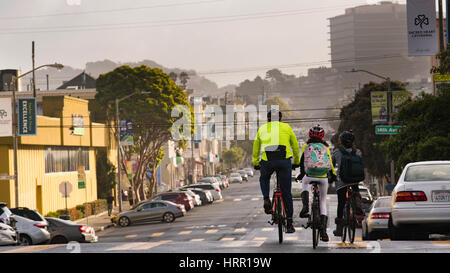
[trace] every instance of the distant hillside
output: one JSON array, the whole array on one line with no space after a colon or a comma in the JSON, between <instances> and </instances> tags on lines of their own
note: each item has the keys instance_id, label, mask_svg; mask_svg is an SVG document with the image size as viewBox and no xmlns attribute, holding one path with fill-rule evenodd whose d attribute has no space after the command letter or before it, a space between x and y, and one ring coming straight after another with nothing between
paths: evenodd
<instances>
[{"instance_id":1,"label":"distant hillside","mask_svg":"<svg viewBox=\"0 0 450 273\"><path fill-rule=\"evenodd\" d=\"M202 76L197 75L196 70L188 70L176 68L167 68L151 60L145 60L138 62L117 63L110 60L102 60L104 61L88 62L84 69L73 68L69 66L65 66L63 70L59 71L52 68L47 68L36 71L36 88L43 90L47 90L47 82L46 75L49 75L49 89L54 90L63 84L63 82L71 79L84 71L95 78L97 78L100 74L109 72L122 65L127 65L134 67L144 65L154 68L159 68L168 74L172 72L179 74L184 71L184 72L188 73L190 78L187 85L188 89L193 89L195 95L202 95L223 96L226 91L230 92L234 92L234 86L226 86L219 89L216 83ZM31 87L30 83L31 77L26 76L23 80L23 90L26 90Z\"/></svg>"}]
</instances>

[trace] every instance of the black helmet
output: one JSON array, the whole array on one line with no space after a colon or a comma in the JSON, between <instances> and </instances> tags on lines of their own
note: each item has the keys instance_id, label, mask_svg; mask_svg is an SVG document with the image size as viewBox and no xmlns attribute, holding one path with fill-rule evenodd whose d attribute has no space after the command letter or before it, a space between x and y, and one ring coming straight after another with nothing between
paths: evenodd
<instances>
[{"instance_id":1,"label":"black helmet","mask_svg":"<svg viewBox=\"0 0 450 273\"><path fill-rule=\"evenodd\" d=\"M339 137L342 144L343 145L346 147L351 147L355 139L355 137L351 130L349 131L345 131L341 133Z\"/></svg>"},{"instance_id":2,"label":"black helmet","mask_svg":"<svg viewBox=\"0 0 450 273\"><path fill-rule=\"evenodd\" d=\"M281 111L273 109L271 110L267 113L267 117L268 121L271 121L272 114L276 116L277 114L279 118L278 118L280 122L282 118L282 114Z\"/></svg>"}]
</instances>

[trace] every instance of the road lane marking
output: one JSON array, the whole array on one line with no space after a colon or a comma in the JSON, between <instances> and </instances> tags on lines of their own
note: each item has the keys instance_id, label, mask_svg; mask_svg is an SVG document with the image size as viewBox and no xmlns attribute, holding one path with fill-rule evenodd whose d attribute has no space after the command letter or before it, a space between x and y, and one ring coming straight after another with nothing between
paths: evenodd
<instances>
[{"instance_id":1,"label":"road lane marking","mask_svg":"<svg viewBox=\"0 0 450 273\"><path fill-rule=\"evenodd\" d=\"M192 231L182 231L177 234L181 235L186 235L192 233Z\"/></svg>"},{"instance_id":2,"label":"road lane marking","mask_svg":"<svg viewBox=\"0 0 450 273\"><path fill-rule=\"evenodd\" d=\"M252 240L255 241L266 241L267 239L267 237L256 237Z\"/></svg>"},{"instance_id":3,"label":"road lane marking","mask_svg":"<svg viewBox=\"0 0 450 273\"><path fill-rule=\"evenodd\" d=\"M194 242L199 242L204 241L204 238L198 238L196 239L192 239L189 241Z\"/></svg>"},{"instance_id":4,"label":"road lane marking","mask_svg":"<svg viewBox=\"0 0 450 273\"><path fill-rule=\"evenodd\" d=\"M208 230L204 233L209 234L213 234L218 232L218 230L216 229L212 229Z\"/></svg>"},{"instance_id":5,"label":"road lane marking","mask_svg":"<svg viewBox=\"0 0 450 273\"><path fill-rule=\"evenodd\" d=\"M235 232L245 232L248 230L245 228L238 228L233 231Z\"/></svg>"},{"instance_id":6,"label":"road lane marking","mask_svg":"<svg viewBox=\"0 0 450 273\"><path fill-rule=\"evenodd\" d=\"M158 233L154 233L149 237L158 237L163 235L164 233L165 232L160 232Z\"/></svg>"},{"instance_id":7,"label":"road lane marking","mask_svg":"<svg viewBox=\"0 0 450 273\"><path fill-rule=\"evenodd\" d=\"M131 235L126 235L125 238L134 238L138 236L135 234Z\"/></svg>"},{"instance_id":8,"label":"road lane marking","mask_svg":"<svg viewBox=\"0 0 450 273\"><path fill-rule=\"evenodd\" d=\"M140 242L123 244L112 248L107 249L107 251L113 251L132 250L145 250L171 242L171 240L164 240L166 241L152 242Z\"/></svg>"},{"instance_id":9,"label":"road lane marking","mask_svg":"<svg viewBox=\"0 0 450 273\"><path fill-rule=\"evenodd\" d=\"M255 201L259 200L259 198L252 198L251 201Z\"/></svg>"},{"instance_id":10,"label":"road lane marking","mask_svg":"<svg viewBox=\"0 0 450 273\"><path fill-rule=\"evenodd\" d=\"M271 227L273 228L263 228L262 231L272 231L276 228Z\"/></svg>"},{"instance_id":11,"label":"road lane marking","mask_svg":"<svg viewBox=\"0 0 450 273\"><path fill-rule=\"evenodd\" d=\"M287 240L291 241L298 240L298 237L296 236L287 236L286 235L285 240L289 241Z\"/></svg>"},{"instance_id":12,"label":"road lane marking","mask_svg":"<svg viewBox=\"0 0 450 273\"><path fill-rule=\"evenodd\" d=\"M243 199L239 198L237 198L233 199L234 202L241 201Z\"/></svg>"},{"instance_id":13,"label":"road lane marking","mask_svg":"<svg viewBox=\"0 0 450 273\"><path fill-rule=\"evenodd\" d=\"M219 240L222 241L233 241L236 239L232 237L225 237Z\"/></svg>"},{"instance_id":14,"label":"road lane marking","mask_svg":"<svg viewBox=\"0 0 450 273\"><path fill-rule=\"evenodd\" d=\"M219 203L224 201L224 199L222 199L218 200L214 201L214 202Z\"/></svg>"},{"instance_id":15,"label":"road lane marking","mask_svg":"<svg viewBox=\"0 0 450 273\"><path fill-rule=\"evenodd\" d=\"M44 245L28 246L10 250L5 251L1 251L0 253L26 253L50 249L57 247L66 246L61 244L56 244L54 245Z\"/></svg>"}]
</instances>

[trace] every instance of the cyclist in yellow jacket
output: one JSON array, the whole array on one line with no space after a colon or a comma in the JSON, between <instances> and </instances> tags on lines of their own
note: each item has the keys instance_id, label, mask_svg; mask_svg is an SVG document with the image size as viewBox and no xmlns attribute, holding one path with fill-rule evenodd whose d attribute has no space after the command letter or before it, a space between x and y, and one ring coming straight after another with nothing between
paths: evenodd
<instances>
[{"instance_id":1,"label":"cyclist in yellow jacket","mask_svg":"<svg viewBox=\"0 0 450 273\"><path fill-rule=\"evenodd\" d=\"M270 177L275 171L280 181L280 186L286 211L287 222L287 233L291 233L295 232L292 219L293 213L293 202L291 192L292 169L298 168L300 163L299 150L299 145L296 137L292 129L289 124L281 122L282 117L282 113L276 110L272 110L267 113L268 122L259 128L253 146L253 164L255 168L260 170L260 186L264 199L264 209L266 214L271 214L271 202L269 197L270 185ZM293 156L293 163L290 161ZM278 115L278 120L275 119Z\"/></svg>"}]
</instances>

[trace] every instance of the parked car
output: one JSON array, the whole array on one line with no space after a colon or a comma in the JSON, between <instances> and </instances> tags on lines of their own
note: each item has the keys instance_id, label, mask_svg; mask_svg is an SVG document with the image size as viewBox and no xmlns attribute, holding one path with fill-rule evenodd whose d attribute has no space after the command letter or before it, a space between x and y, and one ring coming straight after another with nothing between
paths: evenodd
<instances>
[{"instance_id":1,"label":"parked car","mask_svg":"<svg viewBox=\"0 0 450 273\"><path fill-rule=\"evenodd\" d=\"M229 184L225 176L224 176L217 174L218 175L213 176L221 182L222 186L222 188L226 188L230 185Z\"/></svg>"},{"instance_id":2,"label":"parked car","mask_svg":"<svg viewBox=\"0 0 450 273\"><path fill-rule=\"evenodd\" d=\"M218 185L212 184L203 183L199 183L197 184L193 184L182 187L185 188L200 188L210 190L214 198L214 201L219 200L223 198L222 195L221 190Z\"/></svg>"},{"instance_id":3,"label":"parked car","mask_svg":"<svg viewBox=\"0 0 450 273\"><path fill-rule=\"evenodd\" d=\"M129 226L131 224L147 222L152 221L162 221L168 223L174 222L177 217L183 217L186 213L185 207L181 204L177 204L170 201L144 201L139 203L129 210L121 213L112 217L111 221L123 227Z\"/></svg>"},{"instance_id":4,"label":"parked car","mask_svg":"<svg viewBox=\"0 0 450 273\"><path fill-rule=\"evenodd\" d=\"M226 187L230 187L228 186L230 185L228 177L225 175L221 175L222 179L225 181Z\"/></svg>"},{"instance_id":5,"label":"parked car","mask_svg":"<svg viewBox=\"0 0 450 273\"><path fill-rule=\"evenodd\" d=\"M252 169L250 168L245 168L242 170L246 171L247 175L251 177L255 176L254 175L254 173Z\"/></svg>"},{"instance_id":6,"label":"parked car","mask_svg":"<svg viewBox=\"0 0 450 273\"><path fill-rule=\"evenodd\" d=\"M65 244L71 241L76 241L82 243L93 243L98 241L98 236L96 236L94 228L67 220L63 220L58 218L48 217L45 218L48 223L48 229L51 236L50 240L50 244Z\"/></svg>"},{"instance_id":7,"label":"parked car","mask_svg":"<svg viewBox=\"0 0 450 273\"><path fill-rule=\"evenodd\" d=\"M243 181L242 176L238 173L231 173L230 176L230 183L241 183L242 185Z\"/></svg>"},{"instance_id":8,"label":"parked car","mask_svg":"<svg viewBox=\"0 0 450 273\"><path fill-rule=\"evenodd\" d=\"M428 239L430 234L448 234L450 230L450 161L425 161L421 162L410 163L405 166L395 188L393 189L392 194L391 216L389 220L389 234L391 240Z\"/></svg>"},{"instance_id":9,"label":"parked car","mask_svg":"<svg viewBox=\"0 0 450 273\"><path fill-rule=\"evenodd\" d=\"M220 182L214 177L204 177L200 179L197 183L204 183L215 184L217 187L222 188L220 185Z\"/></svg>"},{"instance_id":10,"label":"parked car","mask_svg":"<svg viewBox=\"0 0 450 273\"><path fill-rule=\"evenodd\" d=\"M16 232L13 227L10 227L12 226L0 222L0 246L9 245L17 245L18 241Z\"/></svg>"},{"instance_id":11,"label":"parked car","mask_svg":"<svg viewBox=\"0 0 450 273\"><path fill-rule=\"evenodd\" d=\"M10 210L14 216L14 218L16 221L16 226L19 233L19 241L21 245L43 244L47 243L50 239L50 234L47 228L48 224L44 217L36 211L25 208L19 207L21 208L11 208Z\"/></svg>"},{"instance_id":12,"label":"parked car","mask_svg":"<svg viewBox=\"0 0 450 273\"><path fill-rule=\"evenodd\" d=\"M293 176L292 178L292 182L291 193L293 198L301 198L302 186L302 182L296 179L297 178Z\"/></svg>"},{"instance_id":13,"label":"parked car","mask_svg":"<svg viewBox=\"0 0 450 273\"><path fill-rule=\"evenodd\" d=\"M185 189L181 188L178 190L186 192L187 194L191 196L192 200L193 200L194 206L200 206L202 205L202 201L199 195L189 189Z\"/></svg>"},{"instance_id":14,"label":"parked car","mask_svg":"<svg viewBox=\"0 0 450 273\"><path fill-rule=\"evenodd\" d=\"M170 201L177 204L183 204L185 207L186 211L190 211L194 207L194 203L191 196L185 192L179 191L172 191L170 192L166 192L160 193L154 196L151 200L152 201L162 201L160 200L166 201Z\"/></svg>"},{"instance_id":15,"label":"parked car","mask_svg":"<svg viewBox=\"0 0 450 273\"><path fill-rule=\"evenodd\" d=\"M214 199L210 191L210 190L203 189L199 188L188 188L192 191L200 196L202 203L202 205L209 204L213 203Z\"/></svg>"},{"instance_id":16,"label":"parked car","mask_svg":"<svg viewBox=\"0 0 450 273\"><path fill-rule=\"evenodd\" d=\"M388 236L388 221L390 216L391 210L391 196L382 196L373 202L370 208L369 212L365 217L362 222L362 240L373 240L387 238Z\"/></svg>"},{"instance_id":17,"label":"parked car","mask_svg":"<svg viewBox=\"0 0 450 273\"><path fill-rule=\"evenodd\" d=\"M246 172L247 171L242 170L238 170L237 173L239 173L241 176L243 180L244 181L248 181L248 176Z\"/></svg>"}]
</instances>

